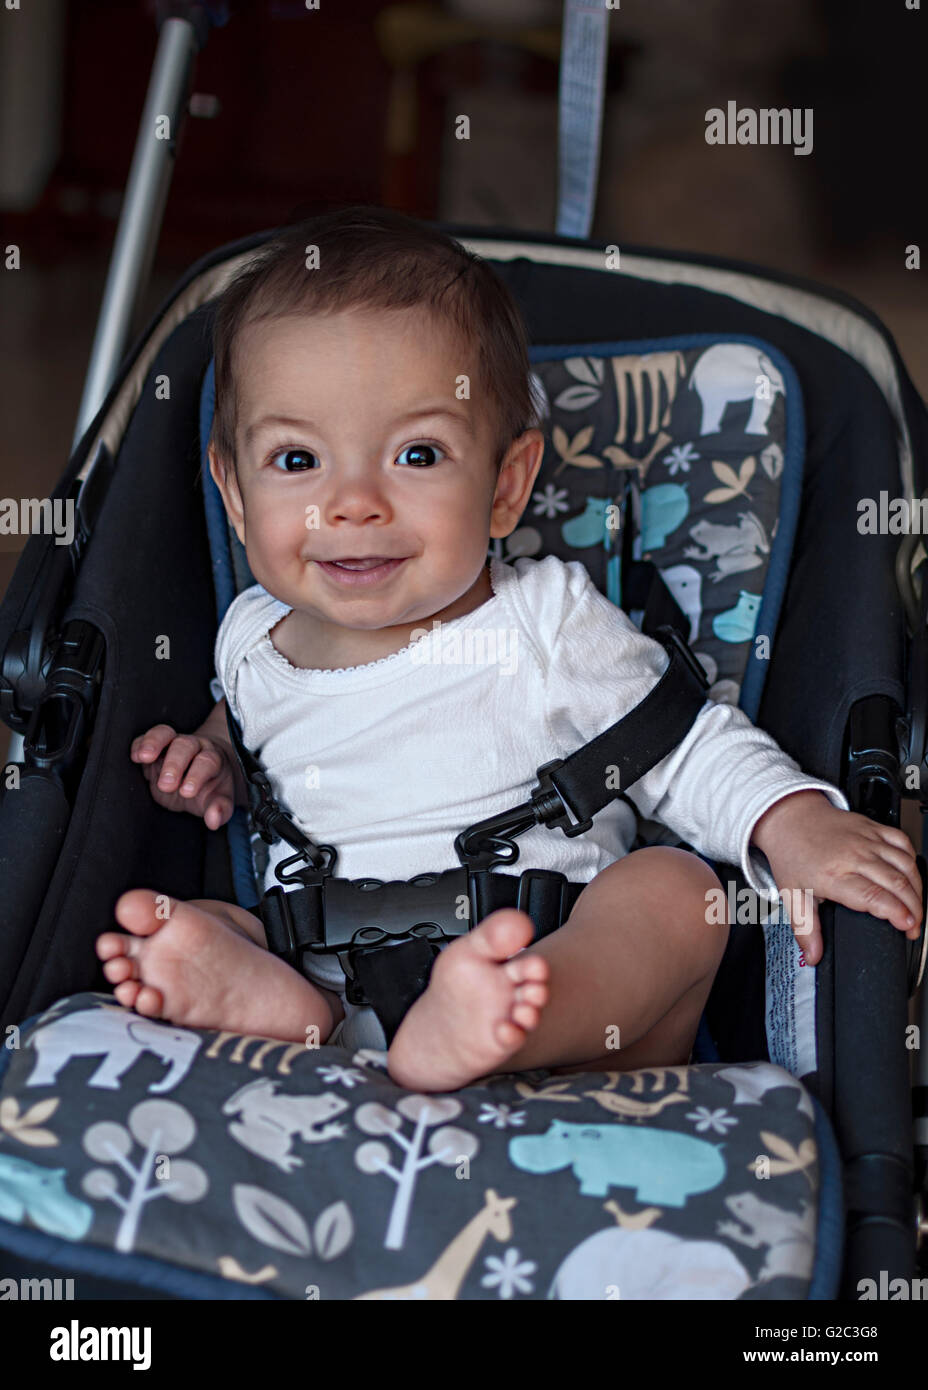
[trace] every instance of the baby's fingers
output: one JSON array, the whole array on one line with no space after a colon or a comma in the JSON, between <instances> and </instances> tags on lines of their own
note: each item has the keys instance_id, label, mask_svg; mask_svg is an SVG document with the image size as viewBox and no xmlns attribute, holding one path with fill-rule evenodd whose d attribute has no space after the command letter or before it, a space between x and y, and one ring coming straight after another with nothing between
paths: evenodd
<instances>
[{"instance_id":1,"label":"baby's fingers","mask_svg":"<svg viewBox=\"0 0 928 1390\"><path fill-rule=\"evenodd\" d=\"M206 807L203 818L205 823L210 830L217 830L229 820L234 810L234 805L230 797L221 796L213 796Z\"/></svg>"},{"instance_id":2,"label":"baby's fingers","mask_svg":"<svg viewBox=\"0 0 928 1390\"><path fill-rule=\"evenodd\" d=\"M158 789L169 793L179 791L182 782L186 783L186 775L189 769L198 758L201 748L200 738L192 735L177 735L164 755L164 762L156 782ZM213 767L211 775L216 773Z\"/></svg>"},{"instance_id":3,"label":"baby's fingers","mask_svg":"<svg viewBox=\"0 0 928 1390\"><path fill-rule=\"evenodd\" d=\"M154 761L176 736L176 732L172 727L165 724L160 724L150 729L144 734L133 740L130 746L130 757L135 761L149 764Z\"/></svg>"},{"instance_id":4,"label":"baby's fingers","mask_svg":"<svg viewBox=\"0 0 928 1390\"><path fill-rule=\"evenodd\" d=\"M850 873L841 877L839 887L830 894L834 899L853 909L887 920L914 939L918 935L921 911L921 900L916 898L905 874L878 859L867 865L866 873Z\"/></svg>"},{"instance_id":5,"label":"baby's fingers","mask_svg":"<svg viewBox=\"0 0 928 1390\"><path fill-rule=\"evenodd\" d=\"M185 798L194 798L221 774L224 768L224 762L217 748L209 746L200 750L189 763L179 789L180 795Z\"/></svg>"},{"instance_id":6,"label":"baby's fingers","mask_svg":"<svg viewBox=\"0 0 928 1390\"><path fill-rule=\"evenodd\" d=\"M895 841L891 842L886 839L882 839L876 852L886 862L904 874L914 896L917 908L914 914L917 922L921 915L922 893L922 882L911 841L906 835L904 848ZM890 828L880 827L881 831Z\"/></svg>"}]
</instances>

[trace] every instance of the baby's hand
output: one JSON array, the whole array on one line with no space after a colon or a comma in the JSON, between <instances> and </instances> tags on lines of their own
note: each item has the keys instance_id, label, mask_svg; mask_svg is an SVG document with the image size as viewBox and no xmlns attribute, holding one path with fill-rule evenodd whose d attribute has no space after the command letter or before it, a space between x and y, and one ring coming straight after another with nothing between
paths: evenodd
<instances>
[{"instance_id":1,"label":"baby's hand","mask_svg":"<svg viewBox=\"0 0 928 1390\"><path fill-rule=\"evenodd\" d=\"M912 940L918 937L922 916L922 887L912 842L903 831L877 823L867 817L835 807L821 792L811 790L790 794L773 805L758 821L751 839L765 853L779 890L793 907L789 917L807 963L815 966L821 958L823 947L817 904L826 899L889 921Z\"/></svg>"},{"instance_id":2,"label":"baby's hand","mask_svg":"<svg viewBox=\"0 0 928 1390\"><path fill-rule=\"evenodd\" d=\"M133 741L129 750L132 760L141 764L153 797L158 804L172 811L187 811L203 817L208 828L216 830L228 821L233 814L235 802L235 771L230 747L219 739L197 734L179 735L167 724L159 724Z\"/></svg>"}]
</instances>

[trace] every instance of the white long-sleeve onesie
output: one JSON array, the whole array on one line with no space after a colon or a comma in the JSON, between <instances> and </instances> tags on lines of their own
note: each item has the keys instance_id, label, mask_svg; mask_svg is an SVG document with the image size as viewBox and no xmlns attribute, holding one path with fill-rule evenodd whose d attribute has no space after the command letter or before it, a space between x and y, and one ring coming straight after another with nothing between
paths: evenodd
<instances>
[{"instance_id":1,"label":"white long-sleeve onesie","mask_svg":"<svg viewBox=\"0 0 928 1390\"><path fill-rule=\"evenodd\" d=\"M540 764L567 755L614 723L650 693L669 661L662 644L643 636L623 612L598 592L581 562L547 558L489 562L493 597L472 612L434 627L426 620L403 650L367 665L329 670L295 668L273 645L268 633L291 609L255 584L231 603L216 637L215 662L219 684L250 748L259 758L283 807L314 841L338 848L337 876L391 879L460 867L452 842L461 829L527 800ZM658 820L711 859L741 866L747 882L760 894L775 898L777 889L764 856L749 846L753 826L774 801L797 790L820 789L837 807L849 809L840 790L808 775L735 706L707 700L689 732L673 752L625 792L644 818ZM616 799L595 816L591 831L573 838L537 825L519 838L519 866L559 869L572 881L588 881L630 849L637 832L634 812ZM384 1047L383 1034L372 1010L346 1008L346 1022L333 1044ZM334 955L311 959L312 979L344 995L344 976ZM271 847L264 891L275 885L274 865L294 851L280 841Z\"/></svg>"}]
</instances>

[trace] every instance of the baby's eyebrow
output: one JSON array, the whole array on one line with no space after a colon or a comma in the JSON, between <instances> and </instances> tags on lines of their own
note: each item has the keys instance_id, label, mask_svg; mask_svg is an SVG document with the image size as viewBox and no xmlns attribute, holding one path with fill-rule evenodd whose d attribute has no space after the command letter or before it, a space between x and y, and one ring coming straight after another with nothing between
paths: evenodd
<instances>
[{"instance_id":1,"label":"baby's eyebrow","mask_svg":"<svg viewBox=\"0 0 928 1390\"><path fill-rule=\"evenodd\" d=\"M448 419L457 424L469 434L473 434L469 417L461 411L453 410L443 404L436 405L418 408L395 421L395 424L401 426L413 422L418 419L442 417Z\"/></svg>"},{"instance_id":2,"label":"baby's eyebrow","mask_svg":"<svg viewBox=\"0 0 928 1390\"><path fill-rule=\"evenodd\" d=\"M244 440L246 448L258 434L267 429L276 426L282 426L290 428L315 428L312 422L306 419L276 415L272 415L263 417L249 425L245 431Z\"/></svg>"},{"instance_id":3,"label":"baby's eyebrow","mask_svg":"<svg viewBox=\"0 0 928 1390\"><path fill-rule=\"evenodd\" d=\"M394 422L395 426L403 426L420 419L433 418L446 418L459 426L472 438L473 430L468 416L460 411L453 410L442 403L412 410ZM256 436L266 429L279 426L296 429L305 428L316 431L318 427L313 422L305 418L271 415L262 417L248 426L244 436L245 447L249 447Z\"/></svg>"}]
</instances>

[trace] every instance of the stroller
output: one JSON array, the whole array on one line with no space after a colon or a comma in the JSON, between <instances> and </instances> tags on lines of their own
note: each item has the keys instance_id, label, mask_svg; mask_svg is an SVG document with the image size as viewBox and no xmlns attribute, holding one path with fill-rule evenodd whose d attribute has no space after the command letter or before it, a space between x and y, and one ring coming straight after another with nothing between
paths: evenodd
<instances>
[{"instance_id":1,"label":"stroller","mask_svg":"<svg viewBox=\"0 0 928 1390\"><path fill-rule=\"evenodd\" d=\"M131 738L158 721L195 729L214 701L213 638L230 601L254 582L203 460L212 420L211 302L272 231L220 247L194 264L122 359L53 496L74 505L78 528L70 546L31 536L0 610L0 710L24 740L21 761L8 767L0 810L3 1016L8 1043L0 1057L0 1245L7 1271L78 1276L81 1296L202 1299L407 1298L857 1299L864 1284L914 1275L928 1139L920 1126L913 1145L908 1002L921 983L926 935L910 944L887 922L823 903L824 960L808 970L783 910L755 919L739 867L714 864L733 906L731 934L689 1066L581 1074L502 1073L445 1096L408 1093L391 1081L380 1054L170 1025L116 1006L92 950L121 891L145 884L178 898L215 897L255 908L267 852L252 815L239 807L222 833L158 807L127 759ZM928 484L928 417L883 326L848 297L746 264L622 247L621 255L570 227L567 193L557 235L443 224L443 229L490 262L518 300L529 330L536 397L545 405L546 454L529 507L496 556L581 559L599 588L646 630L668 620L704 671L711 697L736 703L810 774L840 786L853 810L896 826L902 795L922 797L928 701L927 591L918 583L916 537L860 533L857 498L919 497ZM578 154L576 107L569 107L561 153L567 171L589 170L589 140ZM667 828L641 819L636 845L681 843ZM164 23L162 44L204 19L200 7ZM565 86L572 74L570 5L566 8Z\"/></svg>"}]
</instances>

